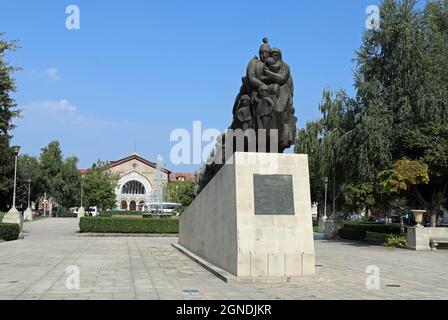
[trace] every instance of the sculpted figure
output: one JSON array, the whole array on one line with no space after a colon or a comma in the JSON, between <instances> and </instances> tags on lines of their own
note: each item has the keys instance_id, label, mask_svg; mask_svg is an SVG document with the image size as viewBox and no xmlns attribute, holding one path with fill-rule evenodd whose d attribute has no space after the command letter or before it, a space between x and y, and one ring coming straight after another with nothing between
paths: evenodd
<instances>
[{"instance_id":1,"label":"sculpted figure","mask_svg":"<svg viewBox=\"0 0 448 320\"><path fill-rule=\"evenodd\" d=\"M250 60L246 70L246 74L242 79L240 90L235 100L232 111L233 119L230 129L236 130L240 129L245 133L250 129L255 130L256 135L247 135L247 139L255 139L257 152L276 152L281 153L295 143L297 119L294 115L295 111L293 104L294 86L289 65L284 62L281 50L277 48L271 48L266 37L259 49L259 55ZM223 133L219 138L215 148L216 152L212 154L199 179L197 191L199 193L220 169L228 156L225 152L227 145L225 141L230 141L234 138ZM269 143L262 148L266 141L277 141L276 147L271 148ZM262 146L258 134L267 133ZM249 151L250 140L245 140L244 151ZM233 150L229 150L230 154L236 150L234 145Z\"/></svg>"},{"instance_id":2,"label":"sculpted figure","mask_svg":"<svg viewBox=\"0 0 448 320\"><path fill-rule=\"evenodd\" d=\"M267 130L272 129L273 122L274 104L273 100L269 96L268 87L264 85L259 88L258 93L255 101L257 118L258 122L258 128Z\"/></svg>"},{"instance_id":3,"label":"sculpted figure","mask_svg":"<svg viewBox=\"0 0 448 320\"><path fill-rule=\"evenodd\" d=\"M237 110L235 111L234 118L234 122L231 128L235 130L235 129L240 128L244 131L248 129L253 127L253 119L251 107L251 98L247 95L242 95L238 103Z\"/></svg>"}]
</instances>

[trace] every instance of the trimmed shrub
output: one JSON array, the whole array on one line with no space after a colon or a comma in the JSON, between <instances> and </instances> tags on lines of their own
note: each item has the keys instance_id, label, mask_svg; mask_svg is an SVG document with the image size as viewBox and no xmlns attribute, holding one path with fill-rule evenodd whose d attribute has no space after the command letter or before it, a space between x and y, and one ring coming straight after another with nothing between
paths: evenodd
<instances>
[{"instance_id":1,"label":"trimmed shrub","mask_svg":"<svg viewBox=\"0 0 448 320\"><path fill-rule=\"evenodd\" d=\"M339 234L340 238L350 240L363 240L366 238L367 234L367 232L363 230L351 229L342 228L340 229L339 230Z\"/></svg>"},{"instance_id":2,"label":"trimmed shrub","mask_svg":"<svg viewBox=\"0 0 448 320\"><path fill-rule=\"evenodd\" d=\"M103 211L105 212L100 211L100 216L110 217L114 215L119 216L125 216L130 215L135 216L137 215L142 216L144 212L140 211Z\"/></svg>"},{"instance_id":3,"label":"trimmed shrub","mask_svg":"<svg viewBox=\"0 0 448 320\"><path fill-rule=\"evenodd\" d=\"M17 240L19 236L20 230L20 228L18 224L8 224L0 223L0 239L3 240L8 241Z\"/></svg>"},{"instance_id":4,"label":"trimmed shrub","mask_svg":"<svg viewBox=\"0 0 448 320\"><path fill-rule=\"evenodd\" d=\"M112 217L113 212L111 211L107 211L101 212L100 210L99 216L102 217Z\"/></svg>"},{"instance_id":5,"label":"trimmed shrub","mask_svg":"<svg viewBox=\"0 0 448 320\"><path fill-rule=\"evenodd\" d=\"M401 233L400 228L400 224L389 224L369 223L347 222L345 222L343 228L346 229L353 229L368 232L382 233L389 234L394 234L398 235Z\"/></svg>"},{"instance_id":6,"label":"trimmed shrub","mask_svg":"<svg viewBox=\"0 0 448 320\"><path fill-rule=\"evenodd\" d=\"M134 219L110 217L82 217L80 220L80 228L81 232L108 233L133 233L164 234L177 234L179 230L179 219L156 219L152 218L144 219Z\"/></svg>"},{"instance_id":7,"label":"trimmed shrub","mask_svg":"<svg viewBox=\"0 0 448 320\"><path fill-rule=\"evenodd\" d=\"M75 218L77 217L77 213L71 212L71 211L67 209L63 209L59 212L58 217L61 218Z\"/></svg>"},{"instance_id":8,"label":"trimmed shrub","mask_svg":"<svg viewBox=\"0 0 448 320\"><path fill-rule=\"evenodd\" d=\"M387 245L390 247L396 247L403 248L407 247L407 240L406 236L402 235L389 235L386 240Z\"/></svg>"}]
</instances>

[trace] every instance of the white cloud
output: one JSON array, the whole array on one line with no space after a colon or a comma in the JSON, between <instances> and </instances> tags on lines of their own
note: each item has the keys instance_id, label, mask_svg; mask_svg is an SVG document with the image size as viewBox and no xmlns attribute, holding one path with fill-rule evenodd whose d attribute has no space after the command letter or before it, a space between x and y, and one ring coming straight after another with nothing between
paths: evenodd
<instances>
[{"instance_id":1,"label":"white cloud","mask_svg":"<svg viewBox=\"0 0 448 320\"><path fill-rule=\"evenodd\" d=\"M49 68L51 69L47 69L45 72L47 76L54 80L60 80L62 79L57 68Z\"/></svg>"},{"instance_id":2,"label":"white cloud","mask_svg":"<svg viewBox=\"0 0 448 320\"><path fill-rule=\"evenodd\" d=\"M38 111L44 112L59 111L63 111L74 112L77 110L76 108L72 103L65 99L58 101L49 101L33 102L29 104L22 106L22 108L25 112L28 111Z\"/></svg>"},{"instance_id":3,"label":"white cloud","mask_svg":"<svg viewBox=\"0 0 448 320\"><path fill-rule=\"evenodd\" d=\"M62 125L65 131L71 128L82 128L85 130L99 130L127 128L129 124L126 120L116 121L110 120L98 117L92 114L80 112L76 106L73 103L66 99L60 100L49 100L33 102L20 106L23 111L22 118L25 122L30 121L35 123L48 122L50 121L52 126Z\"/></svg>"},{"instance_id":4,"label":"white cloud","mask_svg":"<svg viewBox=\"0 0 448 320\"><path fill-rule=\"evenodd\" d=\"M29 73L31 77L34 77L40 79L44 78L48 78L55 81L62 80L62 78L60 74L59 69L58 69L54 67L48 69L41 71L43 70L32 69Z\"/></svg>"}]
</instances>

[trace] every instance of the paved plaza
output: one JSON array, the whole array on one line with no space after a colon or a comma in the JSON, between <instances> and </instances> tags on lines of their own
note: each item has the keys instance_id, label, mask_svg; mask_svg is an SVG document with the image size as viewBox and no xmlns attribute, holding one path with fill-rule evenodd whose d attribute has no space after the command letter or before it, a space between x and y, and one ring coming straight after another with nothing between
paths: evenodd
<instances>
[{"instance_id":1,"label":"paved plaza","mask_svg":"<svg viewBox=\"0 0 448 320\"><path fill-rule=\"evenodd\" d=\"M54 219L48 218L24 224L25 240L0 243L0 299L229 299L416 299L448 299L448 250L433 252L417 252L408 250L364 245L351 242L330 242L322 240L316 235L316 276L305 278L298 283L244 283L228 284L222 281L171 246L178 239L174 237L85 237L77 234L77 219ZM373 265L380 269L380 289L366 289L366 268ZM66 286L67 275L66 268L70 266L78 266L80 273L80 288L69 290Z\"/></svg>"}]
</instances>

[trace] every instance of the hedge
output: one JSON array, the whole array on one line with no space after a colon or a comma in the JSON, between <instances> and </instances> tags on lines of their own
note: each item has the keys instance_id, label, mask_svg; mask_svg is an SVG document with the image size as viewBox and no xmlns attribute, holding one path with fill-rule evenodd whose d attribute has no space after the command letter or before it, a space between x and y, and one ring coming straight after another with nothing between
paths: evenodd
<instances>
[{"instance_id":1,"label":"hedge","mask_svg":"<svg viewBox=\"0 0 448 320\"><path fill-rule=\"evenodd\" d=\"M359 231L372 232L390 234L397 234L397 235L401 234L401 229L400 224L389 224L369 223L347 222L345 222L343 228L344 229L361 230Z\"/></svg>"},{"instance_id":2,"label":"hedge","mask_svg":"<svg viewBox=\"0 0 448 320\"><path fill-rule=\"evenodd\" d=\"M366 238L367 234L367 232L363 230L352 229L342 228L340 229L339 230L339 235L342 239L355 240L363 240Z\"/></svg>"},{"instance_id":3,"label":"hedge","mask_svg":"<svg viewBox=\"0 0 448 320\"><path fill-rule=\"evenodd\" d=\"M142 216L144 212L142 211L100 211L100 216L107 217L112 217L113 215L122 216L127 216L132 215L130 216L135 216L137 215Z\"/></svg>"},{"instance_id":4,"label":"hedge","mask_svg":"<svg viewBox=\"0 0 448 320\"><path fill-rule=\"evenodd\" d=\"M19 236L20 230L20 228L18 224L8 224L0 223L0 239L3 240L8 241L17 240Z\"/></svg>"},{"instance_id":5,"label":"hedge","mask_svg":"<svg viewBox=\"0 0 448 320\"><path fill-rule=\"evenodd\" d=\"M59 218L75 218L77 217L77 213L73 212L72 212L69 210L64 209L60 211L58 215Z\"/></svg>"},{"instance_id":6,"label":"hedge","mask_svg":"<svg viewBox=\"0 0 448 320\"><path fill-rule=\"evenodd\" d=\"M144 219L133 219L113 217L82 217L80 220L80 228L81 232L108 233L137 233L160 234L177 234L179 230L179 219L157 219L152 218Z\"/></svg>"}]
</instances>

